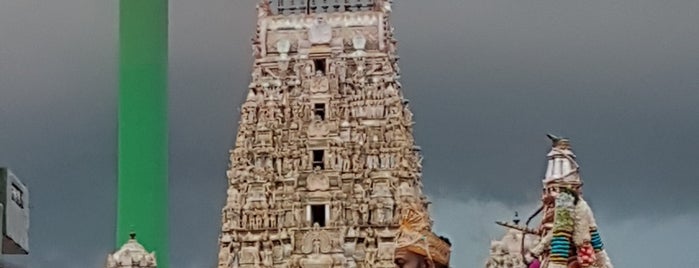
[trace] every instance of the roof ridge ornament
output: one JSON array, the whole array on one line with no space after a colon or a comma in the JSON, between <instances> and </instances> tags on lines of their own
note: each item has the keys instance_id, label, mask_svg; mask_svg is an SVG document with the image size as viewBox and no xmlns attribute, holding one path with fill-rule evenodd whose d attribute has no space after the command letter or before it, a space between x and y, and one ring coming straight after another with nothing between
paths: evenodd
<instances>
[{"instance_id":1,"label":"roof ridge ornament","mask_svg":"<svg viewBox=\"0 0 699 268\"><path fill-rule=\"evenodd\" d=\"M570 141L568 138L562 137L557 136L549 133L547 136L552 142L552 147L562 149L570 149Z\"/></svg>"},{"instance_id":2,"label":"roof ridge ornament","mask_svg":"<svg viewBox=\"0 0 699 268\"><path fill-rule=\"evenodd\" d=\"M258 13L258 18L260 18L268 16L272 14L272 11L270 5L270 1L268 0L260 0L258 4L256 6Z\"/></svg>"},{"instance_id":3,"label":"roof ridge ornament","mask_svg":"<svg viewBox=\"0 0 699 268\"><path fill-rule=\"evenodd\" d=\"M136 239L136 233L133 231L129 233L130 239L117 251L115 253L108 255L106 268L157 268L155 253L149 253Z\"/></svg>"}]
</instances>

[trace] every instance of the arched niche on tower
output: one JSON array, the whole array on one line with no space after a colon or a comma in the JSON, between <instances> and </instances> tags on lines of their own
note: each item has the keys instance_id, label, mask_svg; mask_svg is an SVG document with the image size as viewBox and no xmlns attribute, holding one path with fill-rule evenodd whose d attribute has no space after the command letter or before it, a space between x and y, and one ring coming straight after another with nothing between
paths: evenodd
<instances>
[{"instance_id":1,"label":"arched niche on tower","mask_svg":"<svg viewBox=\"0 0 699 268\"><path fill-rule=\"evenodd\" d=\"M393 192L395 185L393 185L397 178L393 177L390 171L376 171L370 173L370 179L372 183L371 188L371 192L370 194L371 198L393 198Z\"/></svg>"},{"instance_id":2,"label":"arched niche on tower","mask_svg":"<svg viewBox=\"0 0 699 268\"><path fill-rule=\"evenodd\" d=\"M311 231L310 231L304 235L301 241L301 252L304 254L309 254L313 252L315 247L319 247L315 249L315 250L319 250L320 253L331 253L333 249L333 237L334 235L327 230L321 229L320 226L313 226Z\"/></svg>"},{"instance_id":3,"label":"arched niche on tower","mask_svg":"<svg viewBox=\"0 0 699 268\"><path fill-rule=\"evenodd\" d=\"M320 191L327 191L330 187L330 180L328 176L323 172L315 170L309 174L306 178L306 189L311 192Z\"/></svg>"},{"instance_id":4,"label":"arched niche on tower","mask_svg":"<svg viewBox=\"0 0 699 268\"><path fill-rule=\"evenodd\" d=\"M391 230L388 227L378 233L379 240L378 242L378 246L377 261L382 265L387 265L384 267L391 267L391 264L393 264L393 258L396 245L395 240L396 230Z\"/></svg>"},{"instance_id":5,"label":"arched niche on tower","mask_svg":"<svg viewBox=\"0 0 699 268\"><path fill-rule=\"evenodd\" d=\"M272 132L269 128L262 126L257 128L256 134L255 145L256 148L261 148L268 147L272 146Z\"/></svg>"},{"instance_id":6,"label":"arched niche on tower","mask_svg":"<svg viewBox=\"0 0 699 268\"><path fill-rule=\"evenodd\" d=\"M306 194L307 201L305 207L305 216L307 222L313 226L317 225L320 229L320 227L326 228L330 223L331 219L331 194L328 192L310 192Z\"/></svg>"}]
</instances>

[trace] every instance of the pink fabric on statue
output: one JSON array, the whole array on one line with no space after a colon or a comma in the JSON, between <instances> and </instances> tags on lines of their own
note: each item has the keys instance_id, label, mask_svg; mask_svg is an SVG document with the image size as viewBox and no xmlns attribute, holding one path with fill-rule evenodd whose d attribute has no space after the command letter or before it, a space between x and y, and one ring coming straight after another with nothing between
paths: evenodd
<instances>
[{"instance_id":1,"label":"pink fabric on statue","mask_svg":"<svg viewBox=\"0 0 699 268\"><path fill-rule=\"evenodd\" d=\"M540 264L539 260L535 259L529 264L528 268L540 268Z\"/></svg>"}]
</instances>

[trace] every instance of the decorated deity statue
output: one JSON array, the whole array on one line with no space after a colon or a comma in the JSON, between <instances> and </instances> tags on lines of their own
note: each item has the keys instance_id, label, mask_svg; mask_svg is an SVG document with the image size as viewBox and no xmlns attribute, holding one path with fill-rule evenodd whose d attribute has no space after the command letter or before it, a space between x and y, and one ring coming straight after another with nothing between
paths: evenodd
<instances>
[{"instance_id":1,"label":"decorated deity statue","mask_svg":"<svg viewBox=\"0 0 699 268\"><path fill-rule=\"evenodd\" d=\"M448 268L451 250L451 243L447 238L437 235L431 231L431 225L429 217L425 209L420 204L414 203L410 203L403 211L402 217L399 230L396 236L396 245L394 259L395 264L397 268Z\"/></svg>"},{"instance_id":2,"label":"decorated deity statue","mask_svg":"<svg viewBox=\"0 0 699 268\"><path fill-rule=\"evenodd\" d=\"M566 268L570 267L593 268L614 268L603 246L591 208L583 198L581 193L582 183L576 158L572 151L569 140L564 138L548 135L553 143L552 149L548 156L549 160L544 182L544 192L542 208L544 214L539 230L542 237L539 243L530 249L530 254L540 260L542 268Z\"/></svg>"},{"instance_id":3,"label":"decorated deity statue","mask_svg":"<svg viewBox=\"0 0 699 268\"><path fill-rule=\"evenodd\" d=\"M595 224L593 215L586 202L573 190L564 187L560 192L556 194L554 218L554 223L552 231L546 234L539 243L531 249L531 254L538 257L548 250L548 263L544 263L544 268L588 267L595 268L611 268L613 267L603 247L603 245Z\"/></svg>"},{"instance_id":4,"label":"decorated deity statue","mask_svg":"<svg viewBox=\"0 0 699 268\"><path fill-rule=\"evenodd\" d=\"M524 226L519 226L519 218L512 223L496 222L500 225L509 228L508 235L498 243L511 245L509 255L516 252L517 258L523 262L514 266L516 268L522 267L533 268L614 268L604 248L592 210L582 196L582 180L580 174L580 169L568 139L548 135L552 142L552 149L547 155L547 167L543 182L544 187L541 206L534 214L529 217ZM495 268L508 267L506 263L499 261L509 254L504 254L500 251L493 250L485 266ZM540 213L543 214L540 225L533 229L528 228L528 223ZM521 243L512 243L517 240Z\"/></svg>"}]
</instances>

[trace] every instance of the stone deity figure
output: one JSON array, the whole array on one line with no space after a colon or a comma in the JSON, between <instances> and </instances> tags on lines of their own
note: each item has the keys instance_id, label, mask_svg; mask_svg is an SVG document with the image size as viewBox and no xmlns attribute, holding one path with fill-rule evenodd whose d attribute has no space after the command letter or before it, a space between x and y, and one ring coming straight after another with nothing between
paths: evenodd
<instances>
[{"instance_id":1,"label":"stone deity figure","mask_svg":"<svg viewBox=\"0 0 699 268\"><path fill-rule=\"evenodd\" d=\"M264 1L260 1L257 5L258 14L258 18L261 18L266 16L270 14L271 10L269 3L269 1L263 0Z\"/></svg>"},{"instance_id":2,"label":"stone deity figure","mask_svg":"<svg viewBox=\"0 0 699 268\"><path fill-rule=\"evenodd\" d=\"M229 187L228 192L228 198L227 203L229 208L235 208L239 206L240 198L240 196L238 190L234 187Z\"/></svg>"},{"instance_id":3,"label":"stone deity figure","mask_svg":"<svg viewBox=\"0 0 699 268\"><path fill-rule=\"evenodd\" d=\"M326 22L324 17L320 16L316 20L309 30L308 34L309 40L312 44L329 44L332 39L332 27Z\"/></svg>"},{"instance_id":4,"label":"stone deity figure","mask_svg":"<svg viewBox=\"0 0 699 268\"><path fill-rule=\"evenodd\" d=\"M219 267L223 268L231 266L230 265L230 250L229 252L228 248L225 248L221 250L220 250L218 259L219 263Z\"/></svg>"},{"instance_id":5,"label":"stone deity figure","mask_svg":"<svg viewBox=\"0 0 699 268\"><path fill-rule=\"evenodd\" d=\"M384 215L384 223L387 223L393 219L394 214L393 212L395 207L395 203L392 200L388 199L390 200L386 200L383 207Z\"/></svg>"},{"instance_id":6,"label":"stone deity figure","mask_svg":"<svg viewBox=\"0 0 699 268\"><path fill-rule=\"evenodd\" d=\"M328 268L332 267L334 261L330 256L321 253L321 241L316 239L312 241L312 251L310 255L306 258L300 260L300 264L302 268Z\"/></svg>"},{"instance_id":7,"label":"stone deity figure","mask_svg":"<svg viewBox=\"0 0 699 268\"><path fill-rule=\"evenodd\" d=\"M376 215L375 224L384 224L386 219L385 211L384 208L383 203L378 203L376 207L375 214Z\"/></svg>"},{"instance_id":8,"label":"stone deity figure","mask_svg":"<svg viewBox=\"0 0 699 268\"><path fill-rule=\"evenodd\" d=\"M413 121L413 113L410 111L409 104L405 104L404 109L404 119L406 123L411 124Z\"/></svg>"},{"instance_id":9,"label":"stone deity figure","mask_svg":"<svg viewBox=\"0 0 699 268\"><path fill-rule=\"evenodd\" d=\"M342 155L341 160L342 158L342 171L346 172L351 170L351 160L348 152L346 151L348 150L342 150L341 155Z\"/></svg>"},{"instance_id":10,"label":"stone deity figure","mask_svg":"<svg viewBox=\"0 0 699 268\"><path fill-rule=\"evenodd\" d=\"M544 236L539 243L530 250L532 256L537 257L545 256L542 267L547 268L566 268L570 267L593 268L613 268L608 256L605 251L590 209L586 203L574 189L562 188L560 193L555 194L555 205L553 225L553 229Z\"/></svg>"},{"instance_id":11,"label":"stone deity figure","mask_svg":"<svg viewBox=\"0 0 699 268\"><path fill-rule=\"evenodd\" d=\"M293 244L289 242L287 244L286 242L282 244L282 252L283 258L288 258L292 255L293 249Z\"/></svg>"},{"instance_id":12,"label":"stone deity figure","mask_svg":"<svg viewBox=\"0 0 699 268\"><path fill-rule=\"evenodd\" d=\"M340 201L334 201L333 204L332 216L334 224L337 226L339 226L343 225L343 213L342 202Z\"/></svg>"},{"instance_id":13,"label":"stone deity figure","mask_svg":"<svg viewBox=\"0 0 699 268\"><path fill-rule=\"evenodd\" d=\"M361 215L361 219L360 223L362 224L366 224L369 222L369 218L370 212L368 204L364 203L363 203L359 205L359 211Z\"/></svg>"},{"instance_id":14,"label":"stone deity figure","mask_svg":"<svg viewBox=\"0 0 699 268\"><path fill-rule=\"evenodd\" d=\"M262 215L256 215L255 218L255 228L257 229L264 228L263 224L263 220Z\"/></svg>"},{"instance_id":15,"label":"stone deity figure","mask_svg":"<svg viewBox=\"0 0 699 268\"><path fill-rule=\"evenodd\" d=\"M311 93L316 93L327 92L329 88L329 81L327 77L325 76L321 70L317 70L314 77L313 78L311 84Z\"/></svg>"},{"instance_id":16,"label":"stone deity figure","mask_svg":"<svg viewBox=\"0 0 699 268\"><path fill-rule=\"evenodd\" d=\"M354 172L360 171L363 166L361 156L358 152L355 152L352 156L352 168Z\"/></svg>"},{"instance_id":17,"label":"stone deity figure","mask_svg":"<svg viewBox=\"0 0 699 268\"><path fill-rule=\"evenodd\" d=\"M378 250L374 244L368 244L366 247L365 251L366 253L366 257L365 262L370 265L374 265L375 264L378 251Z\"/></svg>"},{"instance_id":18,"label":"stone deity figure","mask_svg":"<svg viewBox=\"0 0 699 268\"><path fill-rule=\"evenodd\" d=\"M338 76L339 81L343 84L346 80L347 72L347 67L345 63L346 62L339 62L338 64L337 62L337 67L336 72Z\"/></svg>"},{"instance_id":19,"label":"stone deity figure","mask_svg":"<svg viewBox=\"0 0 699 268\"><path fill-rule=\"evenodd\" d=\"M302 209L296 209L296 213L293 215L295 216L294 221L296 224L296 226L303 227L307 226L306 225L306 222L304 210Z\"/></svg>"},{"instance_id":20,"label":"stone deity figure","mask_svg":"<svg viewBox=\"0 0 699 268\"><path fill-rule=\"evenodd\" d=\"M272 251L270 247L265 247L263 251L261 252L262 254L262 263L264 267L272 267L273 263L273 260Z\"/></svg>"}]
</instances>

